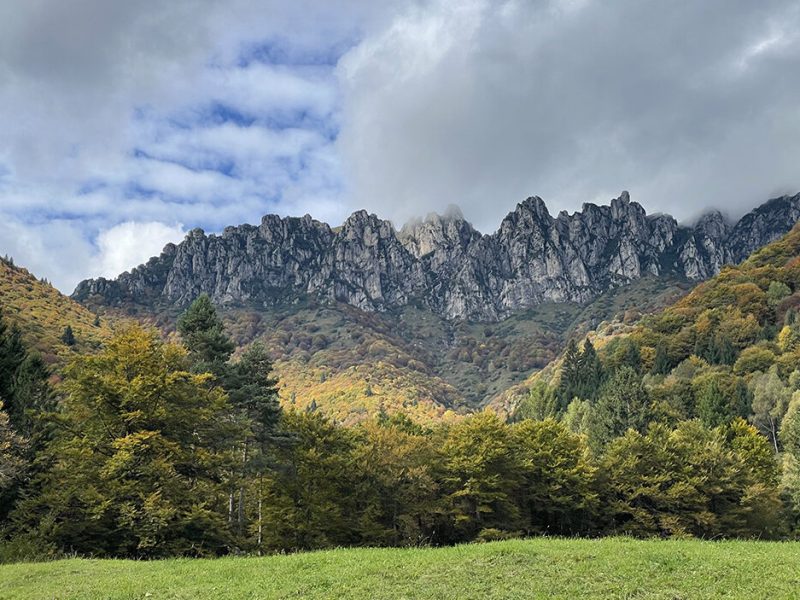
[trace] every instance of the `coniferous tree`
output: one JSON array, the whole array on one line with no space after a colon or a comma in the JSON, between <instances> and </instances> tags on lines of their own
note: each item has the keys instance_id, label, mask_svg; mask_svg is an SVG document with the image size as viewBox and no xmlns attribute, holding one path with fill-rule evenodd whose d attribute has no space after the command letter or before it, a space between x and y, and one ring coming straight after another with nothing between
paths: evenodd
<instances>
[{"instance_id":1,"label":"coniferous tree","mask_svg":"<svg viewBox=\"0 0 800 600\"><path fill-rule=\"evenodd\" d=\"M7 401L13 397L13 389L17 371L24 362L27 354L21 338L21 333L17 327L9 328L0 314L0 398Z\"/></svg>"},{"instance_id":2,"label":"coniferous tree","mask_svg":"<svg viewBox=\"0 0 800 600\"><path fill-rule=\"evenodd\" d=\"M592 401L597 399L599 392L605 378L605 373L603 365L591 341L587 338L584 344L582 353L579 359L579 392L578 397ZM562 409L566 409L565 405Z\"/></svg>"},{"instance_id":3,"label":"coniferous tree","mask_svg":"<svg viewBox=\"0 0 800 600\"><path fill-rule=\"evenodd\" d=\"M531 387L528 397L522 403L514 415L514 420L518 421L527 419L542 420L550 417L555 418L559 417L563 411L560 406L560 401L555 391L542 382L538 382Z\"/></svg>"},{"instance_id":4,"label":"coniferous tree","mask_svg":"<svg viewBox=\"0 0 800 600\"><path fill-rule=\"evenodd\" d=\"M636 343L631 340L626 340L625 351L623 359L623 365L628 367L637 373L641 373L641 355L639 347Z\"/></svg>"},{"instance_id":5,"label":"coniferous tree","mask_svg":"<svg viewBox=\"0 0 800 600\"><path fill-rule=\"evenodd\" d=\"M224 326L209 296L204 293L199 296L180 317L177 324L177 328L186 347L195 372L209 372L219 377L225 376L225 367L233 352L235 346L225 332Z\"/></svg>"},{"instance_id":6,"label":"coniferous tree","mask_svg":"<svg viewBox=\"0 0 800 600\"><path fill-rule=\"evenodd\" d=\"M648 392L643 386L640 375L628 365L623 365L605 384L598 400L594 407L590 429L590 438L595 448L601 448L615 438L621 436L630 428L643 434L652 418L652 408Z\"/></svg>"},{"instance_id":7,"label":"coniferous tree","mask_svg":"<svg viewBox=\"0 0 800 600\"><path fill-rule=\"evenodd\" d=\"M269 466L267 456L271 445L275 440L280 411L278 399L277 381L272 375L272 365L266 349L261 343L254 343L242 355L239 361L228 367L223 386L228 393L231 407L246 433L240 451L241 467L236 516L236 528L238 536L243 536L248 526L246 490L248 477L255 477L255 517L250 520L255 522L255 546L261 552L263 541L264 470Z\"/></svg>"},{"instance_id":8,"label":"coniferous tree","mask_svg":"<svg viewBox=\"0 0 800 600\"><path fill-rule=\"evenodd\" d=\"M699 394L697 400L697 414L705 426L711 428L729 424L734 417L731 411L731 404L725 394L721 390L717 381L713 379L706 384Z\"/></svg>"},{"instance_id":9,"label":"coniferous tree","mask_svg":"<svg viewBox=\"0 0 800 600\"><path fill-rule=\"evenodd\" d=\"M73 331L70 325L66 325L61 336L61 340L66 346L71 347L76 344L76 339Z\"/></svg>"},{"instance_id":10,"label":"coniferous tree","mask_svg":"<svg viewBox=\"0 0 800 600\"><path fill-rule=\"evenodd\" d=\"M40 417L53 408L52 394L48 381L50 373L39 354L29 352L24 345L19 329L15 327L9 329L0 315L0 399L4 400L5 410L9 415L11 426L16 432L33 442L30 447L35 449L42 434L42 422Z\"/></svg>"},{"instance_id":11,"label":"coniferous tree","mask_svg":"<svg viewBox=\"0 0 800 600\"><path fill-rule=\"evenodd\" d=\"M671 370L671 366L666 345L663 341L657 343L654 361L651 371L652 374L657 375L667 375Z\"/></svg>"},{"instance_id":12,"label":"coniferous tree","mask_svg":"<svg viewBox=\"0 0 800 600\"><path fill-rule=\"evenodd\" d=\"M580 391L580 360L581 356L577 345L573 339L570 339L565 350L561 371L561 376L558 391L558 395L560 400L560 404L565 407Z\"/></svg>"}]
</instances>

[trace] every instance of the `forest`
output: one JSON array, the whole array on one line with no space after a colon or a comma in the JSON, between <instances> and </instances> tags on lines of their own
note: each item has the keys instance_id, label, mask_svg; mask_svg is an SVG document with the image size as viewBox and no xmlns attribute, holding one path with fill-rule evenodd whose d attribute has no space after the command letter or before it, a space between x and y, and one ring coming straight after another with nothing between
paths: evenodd
<instances>
[{"instance_id":1,"label":"forest","mask_svg":"<svg viewBox=\"0 0 800 600\"><path fill-rule=\"evenodd\" d=\"M570 341L556 369L544 370L508 422L488 411L434 424L418 424L400 412L382 413L355 426L343 426L313 408L280 407L268 349L256 342L238 352L209 297L200 295L178 320L177 334L168 337L135 322L119 323L110 339L97 350L74 351L57 378L15 327L0 323L0 561L6 562L66 556L147 558L277 553L346 546L437 546L531 536L602 536L793 539L800 529L800 228L697 288L678 303L595 347L591 337ZM65 331L60 343L72 346L71 331Z\"/></svg>"}]
</instances>

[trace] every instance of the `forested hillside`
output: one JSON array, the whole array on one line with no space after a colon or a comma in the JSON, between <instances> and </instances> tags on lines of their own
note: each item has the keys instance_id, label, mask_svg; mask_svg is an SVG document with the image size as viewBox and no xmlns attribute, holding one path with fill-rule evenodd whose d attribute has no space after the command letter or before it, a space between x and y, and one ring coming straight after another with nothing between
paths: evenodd
<instances>
[{"instance_id":1,"label":"forested hillside","mask_svg":"<svg viewBox=\"0 0 800 600\"><path fill-rule=\"evenodd\" d=\"M0 310L9 324L19 328L26 343L41 354L49 365L58 361L74 351L82 351L99 347L100 343L110 337L111 331L108 321L100 318L78 303L62 294L46 281L40 280L25 269L14 265L10 258L0 260ZM73 335L64 335L68 327Z\"/></svg>"},{"instance_id":2,"label":"forested hillside","mask_svg":"<svg viewBox=\"0 0 800 600\"><path fill-rule=\"evenodd\" d=\"M279 383L279 395L283 406L318 410L342 423L353 424L383 413L392 414L400 412L419 422L428 423L451 419L481 407L557 357L569 337L587 331L603 320L617 317L631 322L674 301L691 289L687 281L650 277L608 291L586 306L573 303L546 303L497 323L450 322L420 307L407 307L382 313L367 312L342 303L320 303L309 299L289 305L264 308L219 308L219 313L235 345L241 349L258 339L269 351ZM139 320L157 326L168 335L174 332L178 313L174 310L153 313L132 307L102 310L111 319L130 318L128 308Z\"/></svg>"},{"instance_id":3,"label":"forested hillside","mask_svg":"<svg viewBox=\"0 0 800 600\"><path fill-rule=\"evenodd\" d=\"M552 337L575 331L563 355L527 383L529 392L508 423L490 411L474 414L424 413L420 393L403 396L392 388L391 369L424 355L403 337L407 326L415 339L439 337L441 323L400 312L390 329L379 316L355 311L342 322L340 310L302 305L271 323L250 323L229 313L224 320L208 296L202 295L178 318L169 336L135 323L120 324L101 348L70 351L59 383L16 328L0 326L0 474L0 560L81 555L144 558L278 552L345 546L441 545L543 534L785 539L797 536L800 500L800 226L783 239L759 251L740 266L727 268L668 308L648 316L629 311L581 341L584 326L620 300L609 296L602 305L589 306L473 329L464 324L461 335L483 336L482 344L467 347L471 365L502 359L501 340L515 341L530 323L561 322ZM363 397L375 400L373 415L364 410L358 419L329 417L313 403L315 391L323 402L328 365L349 361L363 349L370 368L363 375ZM279 402L280 378L271 361L277 347L288 364L305 365L321 387L309 386L310 401ZM297 333L314 325L324 340Z\"/></svg>"}]
</instances>

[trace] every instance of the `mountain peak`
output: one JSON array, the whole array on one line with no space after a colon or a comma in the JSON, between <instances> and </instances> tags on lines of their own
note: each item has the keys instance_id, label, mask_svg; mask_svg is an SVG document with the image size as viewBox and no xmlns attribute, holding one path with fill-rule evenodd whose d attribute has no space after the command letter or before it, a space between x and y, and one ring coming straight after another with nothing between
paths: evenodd
<instances>
[{"instance_id":1,"label":"mountain peak","mask_svg":"<svg viewBox=\"0 0 800 600\"><path fill-rule=\"evenodd\" d=\"M73 297L84 301L118 305L135 304L186 305L201 292L208 292L217 303L264 305L298 300L307 296L342 302L367 310L386 310L416 303L450 319L495 320L546 302L586 302L611 288L648 276L675 276L698 280L714 275L725 263L741 261L752 251L786 233L800 217L800 195L773 200L743 217L734 227L717 211L706 214L692 227L681 227L667 214L648 218L643 208L624 191L607 206L584 205L583 211L570 215L562 211L555 221L539 196L529 197L504 219L496 234L482 235L473 229L456 207L449 207L444 214L413 220L397 233L391 223L365 210L356 211L336 230L307 217L282 219L273 215L264 216L261 227L244 226L227 228L223 236L206 236L200 228L190 231L185 241L113 281L101 279L80 283Z\"/></svg>"}]
</instances>

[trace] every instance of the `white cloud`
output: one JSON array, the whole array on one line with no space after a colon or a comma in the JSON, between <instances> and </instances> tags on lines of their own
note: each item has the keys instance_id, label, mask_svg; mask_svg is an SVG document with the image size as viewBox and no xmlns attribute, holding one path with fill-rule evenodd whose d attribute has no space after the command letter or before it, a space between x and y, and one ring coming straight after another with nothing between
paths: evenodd
<instances>
[{"instance_id":1,"label":"white cloud","mask_svg":"<svg viewBox=\"0 0 800 600\"><path fill-rule=\"evenodd\" d=\"M131 221L122 223L100 233L97 238L98 250L97 260L99 264L97 271L98 275L109 277L113 277L145 262L152 256L157 256L167 243L177 243L186 235L186 231L182 225L178 224L170 226L159 222L136 222Z\"/></svg>"},{"instance_id":2,"label":"white cloud","mask_svg":"<svg viewBox=\"0 0 800 600\"><path fill-rule=\"evenodd\" d=\"M297 0L188 0L131 2L31 0L0 5L0 248L68 292L81 277L127 269L147 258L130 245L131 236L153 240L146 252L157 253L164 239L194 225L213 231L232 223L257 222L265 212L312 215L336 224L351 210L363 207L397 221L456 203L482 230L491 230L516 202L529 194L543 195L553 212L589 201L605 201L625 187L648 208L690 217L700 206L715 205L737 214L774 194L799 190L800 79L789 76L800 69L800 7L792 0L715 0L683 6L627 0L611 4L591 0L392 0L388 2Z\"/></svg>"}]
</instances>

